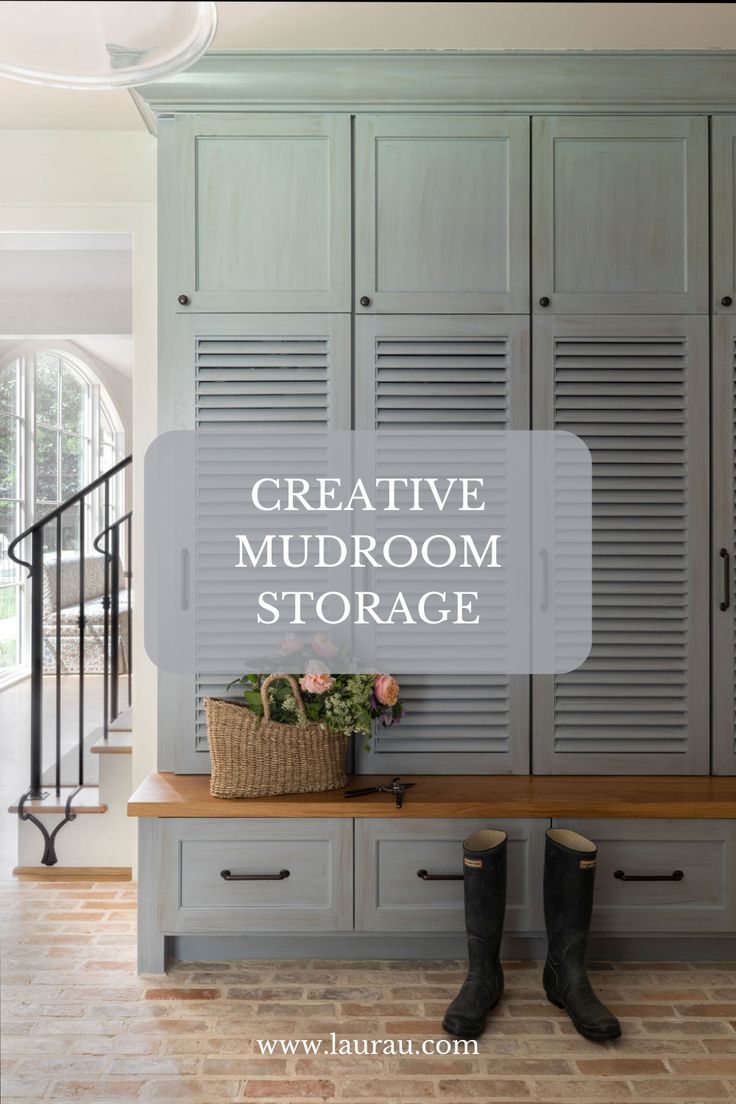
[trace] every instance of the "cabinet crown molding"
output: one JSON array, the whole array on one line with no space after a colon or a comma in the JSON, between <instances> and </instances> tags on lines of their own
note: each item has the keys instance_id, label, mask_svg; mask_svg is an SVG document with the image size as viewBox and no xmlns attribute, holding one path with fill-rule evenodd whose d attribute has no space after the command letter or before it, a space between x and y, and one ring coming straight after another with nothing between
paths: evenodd
<instances>
[{"instance_id":1,"label":"cabinet crown molding","mask_svg":"<svg viewBox=\"0 0 736 1104\"><path fill-rule=\"evenodd\" d=\"M179 112L264 110L404 111L523 112L719 112L736 110L736 51L475 52L455 51L211 51L185 72L134 90L132 96L152 126L157 116Z\"/></svg>"}]
</instances>

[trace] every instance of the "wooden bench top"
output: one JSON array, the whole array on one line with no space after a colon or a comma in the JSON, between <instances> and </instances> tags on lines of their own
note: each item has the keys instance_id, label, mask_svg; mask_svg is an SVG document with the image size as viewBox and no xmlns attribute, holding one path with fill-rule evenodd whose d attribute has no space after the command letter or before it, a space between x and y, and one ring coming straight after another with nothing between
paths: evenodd
<instances>
[{"instance_id":1,"label":"wooden bench top","mask_svg":"<svg viewBox=\"0 0 736 1104\"><path fill-rule=\"evenodd\" d=\"M344 817L483 818L487 819L555 817L736 819L736 777L684 776L488 776L402 775L402 780L417 783L405 795L403 808L397 811L391 794L377 794L345 800L342 790L233 800L214 799L209 793L209 776L152 772L138 788L128 803L129 817ZM351 778L349 785L367 786L388 780L386 775Z\"/></svg>"}]
</instances>

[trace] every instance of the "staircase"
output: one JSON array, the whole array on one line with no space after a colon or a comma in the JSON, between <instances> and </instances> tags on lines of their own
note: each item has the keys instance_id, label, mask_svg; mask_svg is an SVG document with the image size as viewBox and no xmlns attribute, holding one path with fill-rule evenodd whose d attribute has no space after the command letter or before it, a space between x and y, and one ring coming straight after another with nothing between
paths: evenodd
<instances>
[{"instance_id":1,"label":"staircase","mask_svg":"<svg viewBox=\"0 0 736 1104\"><path fill-rule=\"evenodd\" d=\"M134 844L134 824L127 819L126 804L132 788L132 696L131 513L111 520L111 485L133 460L128 456L15 538L7 551L11 559L28 570L31 586L31 673L30 774L28 788L8 810L18 817L18 875L53 868L66 877L87 871L90 877L130 876ZM87 695L90 662L103 678L102 725L90 730ZM62 680L74 677L78 686L74 708L75 746L63 749L62 728L68 729L69 716L63 717ZM78 549L73 555L73 592L69 606L61 608L68 599L70 559L62 547L65 518L74 510L78 525ZM92 541L84 531L93 501L104 526ZM44 680L54 680L53 709L44 717ZM90 594L89 580L94 571L104 576L104 589ZM30 541L30 559L23 559L16 551ZM69 655L76 666L75 674L69 676ZM120 696L128 700L121 710Z\"/></svg>"}]
</instances>

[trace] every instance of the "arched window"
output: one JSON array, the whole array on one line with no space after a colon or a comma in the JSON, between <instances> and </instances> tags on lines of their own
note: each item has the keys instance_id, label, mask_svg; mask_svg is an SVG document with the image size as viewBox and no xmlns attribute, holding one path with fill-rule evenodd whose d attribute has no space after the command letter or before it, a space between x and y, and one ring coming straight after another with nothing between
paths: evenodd
<instances>
[{"instance_id":1,"label":"arched window","mask_svg":"<svg viewBox=\"0 0 736 1104\"><path fill-rule=\"evenodd\" d=\"M22 576L7 556L7 545L18 532L59 505L123 457L125 441L122 421L108 392L90 365L68 348L28 344L0 361L0 684L9 670L24 666L27 593ZM85 521L87 546L104 526L102 495L93 495L87 501ZM62 548L69 551L79 548L79 507L63 515ZM111 485L111 519L121 515L124 507L124 484L121 478ZM45 545L48 552L56 549L56 526L45 529Z\"/></svg>"}]
</instances>

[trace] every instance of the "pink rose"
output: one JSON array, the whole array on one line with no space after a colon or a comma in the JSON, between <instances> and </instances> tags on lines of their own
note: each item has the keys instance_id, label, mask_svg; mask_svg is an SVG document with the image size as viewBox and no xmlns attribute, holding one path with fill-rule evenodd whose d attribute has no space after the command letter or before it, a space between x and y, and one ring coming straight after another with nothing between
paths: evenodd
<instances>
[{"instance_id":1,"label":"pink rose","mask_svg":"<svg viewBox=\"0 0 736 1104\"><path fill-rule=\"evenodd\" d=\"M287 655L295 651L299 650L300 646L299 640L294 633L287 633L282 639L279 648L279 653L282 655Z\"/></svg>"},{"instance_id":2,"label":"pink rose","mask_svg":"<svg viewBox=\"0 0 736 1104\"><path fill-rule=\"evenodd\" d=\"M392 707L397 703L400 691L400 687L397 681L393 676L386 674L380 674L376 676L374 683L374 694L379 703L383 705Z\"/></svg>"},{"instance_id":3,"label":"pink rose","mask_svg":"<svg viewBox=\"0 0 736 1104\"><path fill-rule=\"evenodd\" d=\"M312 649L316 655L323 659L327 659L331 658L335 655L337 650L336 646L325 633L318 633L313 636L311 643Z\"/></svg>"},{"instance_id":4,"label":"pink rose","mask_svg":"<svg viewBox=\"0 0 736 1104\"><path fill-rule=\"evenodd\" d=\"M335 685L335 679L325 672L320 673L309 673L302 676L299 681L299 685L303 691L314 694L321 694L330 690Z\"/></svg>"}]
</instances>

